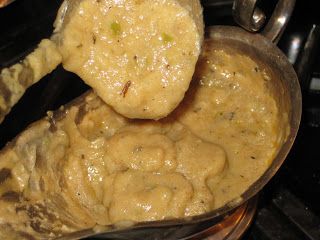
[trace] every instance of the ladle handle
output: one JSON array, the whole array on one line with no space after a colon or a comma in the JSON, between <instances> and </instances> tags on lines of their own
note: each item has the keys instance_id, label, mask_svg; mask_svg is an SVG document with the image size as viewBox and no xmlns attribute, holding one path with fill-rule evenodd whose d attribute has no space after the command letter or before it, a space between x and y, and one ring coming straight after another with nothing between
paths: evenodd
<instances>
[{"instance_id":1,"label":"ladle handle","mask_svg":"<svg viewBox=\"0 0 320 240\"><path fill-rule=\"evenodd\" d=\"M260 30L263 26L265 24L266 18L265 14L256 6L257 0L234 0L233 9L233 16L236 22L242 27L247 30L251 32L256 32ZM267 24L260 33L272 41L272 42L277 43L282 35L294 9L295 0L279 0L271 17Z\"/></svg>"}]
</instances>

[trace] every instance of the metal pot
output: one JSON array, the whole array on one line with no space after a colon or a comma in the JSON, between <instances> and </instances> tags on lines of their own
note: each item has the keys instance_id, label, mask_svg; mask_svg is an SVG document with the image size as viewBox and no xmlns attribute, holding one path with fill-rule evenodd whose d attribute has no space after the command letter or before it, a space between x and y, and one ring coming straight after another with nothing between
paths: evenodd
<instances>
[{"instance_id":1,"label":"metal pot","mask_svg":"<svg viewBox=\"0 0 320 240\"><path fill-rule=\"evenodd\" d=\"M206 28L206 40L217 44L221 44L238 50L271 69L274 76L269 86L281 112L287 116L287 120L283 119L283 131L289 130L272 163L265 173L244 192L239 199L235 199L222 207L205 214L186 219L140 223L129 227L110 226L97 229L90 229L73 233L60 239L71 239L89 237L97 239L174 239L183 238L220 221L222 219L236 210L241 205L257 194L267 183L274 175L281 166L290 150L295 138L300 124L302 99L299 82L295 72L285 55L277 48L276 44L281 36L289 19L294 7L295 0L279 0L274 12L269 22L261 33L252 33L259 30L264 23L265 19L263 12L256 7L257 0L234 0L233 11L235 20L246 30L238 27L224 26L214 26ZM284 127L289 125L289 129Z\"/></svg>"}]
</instances>

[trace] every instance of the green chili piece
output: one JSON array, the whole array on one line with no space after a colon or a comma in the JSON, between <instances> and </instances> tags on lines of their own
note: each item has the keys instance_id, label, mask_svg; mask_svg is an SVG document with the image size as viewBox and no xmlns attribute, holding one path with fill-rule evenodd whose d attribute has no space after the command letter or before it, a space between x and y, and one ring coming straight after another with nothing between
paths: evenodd
<instances>
[{"instance_id":1,"label":"green chili piece","mask_svg":"<svg viewBox=\"0 0 320 240\"><path fill-rule=\"evenodd\" d=\"M162 40L164 43L168 43L173 41L173 37L165 33L161 33L163 34L160 36L162 36Z\"/></svg>"},{"instance_id":2,"label":"green chili piece","mask_svg":"<svg viewBox=\"0 0 320 240\"><path fill-rule=\"evenodd\" d=\"M110 26L111 29L114 35L120 35L121 31L121 27L119 23L117 22L112 22Z\"/></svg>"}]
</instances>

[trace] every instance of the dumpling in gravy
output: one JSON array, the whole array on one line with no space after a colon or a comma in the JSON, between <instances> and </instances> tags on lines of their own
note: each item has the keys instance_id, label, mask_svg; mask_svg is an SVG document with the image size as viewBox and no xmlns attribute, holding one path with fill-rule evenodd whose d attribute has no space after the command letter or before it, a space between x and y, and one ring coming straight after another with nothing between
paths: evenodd
<instances>
[{"instance_id":1,"label":"dumpling in gravy","mask_svg":"<svg viewBox=\"0 0 320 240\"><path fill-rule=\"evenodd\" d=\"M200 51L203 37L203 25L201 5L198 0L125 0L118 1L113 0L82 0L73 6L59 34L61 39L59 48L62 55L64 68L77 74L89 85L93 88L102 99L119 113L130 118L158 119L167 116L180 102L189 86Z\"/></svg>"},{"instance_id":2,"label":"dumpling in gravy","mask_svg":"<svg viewBox=\"0 0 320 240\"><path fill-rule=\"evenodd\" d=\"M21 133L13 143L0 152L0 237L5 238L14 234L18 240L30 235L39 238L54 238L68 233L101 225L110 225L125 221L137 222L181 218L202 214L215 208L215 199L206 182L222 177L228 167L228 161L224 149L217 145L203 140L193 134L180 123L148 120L129 120L117 114L94 94L90 93L58 114L41 120Z\"/></svg>"}]
</instances>

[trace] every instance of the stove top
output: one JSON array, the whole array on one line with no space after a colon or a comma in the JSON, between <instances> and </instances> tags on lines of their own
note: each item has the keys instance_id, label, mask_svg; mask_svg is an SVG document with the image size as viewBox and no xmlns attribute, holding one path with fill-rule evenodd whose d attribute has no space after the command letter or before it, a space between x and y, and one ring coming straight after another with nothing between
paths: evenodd
<instances>
[{"instance_id":1,"label":"stove top","mask_svg":"<svg viewBox=\"0 0 320 240\"><path fill-rule=\"evenodd\" d=\"M279 44L280 49L286 54L298 73L303 93L303 113L301 126L295 143L287 159L279 171L258 196L258 204L253 200L240 208L236 220L240 215L248 218L242 217L242 224L253 222L242 239L254 240L307 239L313 240L320 239L320 153L319 148L320 126L320 20L319 9L314 6L315 1L309 0L297 0L296 7L291 20ZM35 47L41 38L48 37L52 31L52 24L61 0L32 0L18 0L4 8L0 8L0 69L18 61ZM0 126L0 148L29 124L45 115L47 110L57 108L84 92L88 87L73 74L66 72L60 67L27 91L25 95ZM206 25L235 25L231 15L232 0L202 0ZM239 235L227 235L222 238L218 233L223 223L210 227L205 233L200 233L191 239L238 239ZM271 0L259 2L261 8L269 15L277 1ZM253 209L257 209L254 217Z\"/></svg>"}]
</instances>

